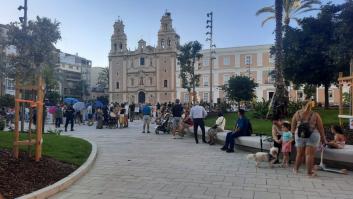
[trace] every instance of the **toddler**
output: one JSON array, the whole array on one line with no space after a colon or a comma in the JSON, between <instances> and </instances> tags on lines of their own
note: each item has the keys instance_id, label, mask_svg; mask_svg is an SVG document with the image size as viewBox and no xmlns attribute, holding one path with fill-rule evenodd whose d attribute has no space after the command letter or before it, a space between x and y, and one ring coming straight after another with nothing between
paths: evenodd
<instances>
[{"instance_id":1,"label":"toddler","mask_svg":"<svg viewBox=\"0 0 353 199\"><path fill-rule=\"evenodd\" d=\"M341 127L337 125L333 125L335 126L331 126L331 130L334 134L334 140L331 141L327 143L328 146L332 148L340 149L344 148L346 140L346 138L343 133L343 131Z\"/></svg>"},{"instance_id":2,"label":"toddler","mask_svg":"<svg viewBox=\"0 0 353 199\"><path fill-rule=\"evenodd\" d=\"M291 151L292 146L293 138L292 132L289 130L291 127L290 123L288 122L283 122L282 127L283 134L282 135L282 146L283 160L282 164L284 167L288 167L289 158L289 154Z\"/></svg>"}]
</instances>

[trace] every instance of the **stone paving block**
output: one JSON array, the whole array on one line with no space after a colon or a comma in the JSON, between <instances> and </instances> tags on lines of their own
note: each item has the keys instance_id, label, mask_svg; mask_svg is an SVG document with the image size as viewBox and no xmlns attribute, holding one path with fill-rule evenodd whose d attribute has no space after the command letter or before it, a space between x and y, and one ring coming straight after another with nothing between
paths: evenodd
<instances>
[{"instance_id":1,"label":"stone paving block","mask_svg":"<svg viewBox=\"0 0 353 199\"><path fill-rule=\"evenodd\" d=\"M253 161L247 161L245 157L248 152L237 150L235 154L228 154L219 150L219 146L211 146L204 144L195 145L192 137L174 140L170 135L141 134L141 121L130 123L128 129L103 129L98 132L94 127L80 126L76 127L76 131L65 134L86 138L95 141L98 147L98 157L92 168L87 174L68 189L51 198L73 199L80 198L118 199L133 198L156 199L160 198L167 199L187 199L196 198L229 199L250 199L261 198L301 199L318 198L322 199L335 197L344 199L353 195L353 179L351 175L347 176L319 171L319 178L308 178L303 167L299 175L293 175L290 169L278 168L270 169L265 165L257 170Z\"/></svg>"},{"instance_id":2,"label":"stone paving block","mask_svg":"<svg viewBox=\"0 0 353 199\"><path fill-rule=\"evenodd\" d=\"M231 190L229 196L233 197L237 197L249 199L253 199L254 195L254 191L240 190Z\"/></svg>"},{"instance_id":3,"label":"stone paving block","mask_svg":"<svg viewBox=\"0 0 353 199\"><path fill-rule=\"evenodd\" d=\"M279 193L275 193L263 192L255 191L254 198L255 199L280 199L280 195Z\"/></svg>"}]
</instances>

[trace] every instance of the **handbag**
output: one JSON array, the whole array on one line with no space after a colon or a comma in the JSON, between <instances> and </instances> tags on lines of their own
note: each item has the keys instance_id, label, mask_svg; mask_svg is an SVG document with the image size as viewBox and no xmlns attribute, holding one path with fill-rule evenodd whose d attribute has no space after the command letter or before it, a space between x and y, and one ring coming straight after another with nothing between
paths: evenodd
<instances>
[{"instance_id":1,"label":"handbag","mask_svg":"<svg viewBox=\"0 0 353 199\"><path fill-rule=\"evenodd\" d=\"M313 131L310 126L309 120L310 121L313 114L313 113L312 111L307 121L304 121L303 117L302 119L301 117L300 124L298 126L298 137L303 138L309 138L311 135ZM299 116L300 118L300 115Z\"/></svg>"}]
</instances>

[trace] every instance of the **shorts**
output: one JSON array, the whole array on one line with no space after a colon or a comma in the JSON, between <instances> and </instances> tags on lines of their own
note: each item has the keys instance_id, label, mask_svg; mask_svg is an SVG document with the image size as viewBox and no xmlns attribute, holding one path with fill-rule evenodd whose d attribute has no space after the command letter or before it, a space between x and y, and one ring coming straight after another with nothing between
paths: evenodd
<instances>
[{"instance_id":1,"label":"shorts","mask_svg":"<svg viewBox=\"0 0 353 199\"><path fill-rule=\"evenodd\" d=\"M173 117L172 124L173 122L173 127L175 128L179 128L178 127L181 121L181 117Z\"/></svg>"},{"instance_id":2,"label":"shorts","mask_svg":"<svg viewBox=\"0 0 353 199\"><path fill-rule=\"evenodd\" d=\"M144 115L143 118L144 123L150 123L151 117L148 115Z\"/></svg>"},{"instance_id":3,"label":"shorts","mask_svg":"<svg viewBox=\"0 0 353 199\"><path fill-rule=\"evenodd\" d=\"M309 138L302 138L298 137L297 132L295 135L295 143L296 147L307 147L305 146L314 147L318 147L320 142L320 135L318 131L314 131Z\"/></svg>"}]
</instances>

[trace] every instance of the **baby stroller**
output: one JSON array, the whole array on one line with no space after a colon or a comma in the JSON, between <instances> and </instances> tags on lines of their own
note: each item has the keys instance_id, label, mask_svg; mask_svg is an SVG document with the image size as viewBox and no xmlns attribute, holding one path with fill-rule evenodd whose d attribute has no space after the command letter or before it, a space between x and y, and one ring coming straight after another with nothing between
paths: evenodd
<instances>
[{"instance_id":1,"label":"baby stroller","mask_svg":"<svg viewBox=\"0 0 353 199\"><path fill-rule=\"evenodd\" d=\"M117 128L117 117L115 113L114 112L110 112L108 120L108 128Z\"/></svg>"},{"instance_id":2,"label":"baby stroller","mask_svg":"<svg viewBox=\"0 0 353 199\"><path fill-rule=\"evenodd\" d=\"M157 126L155 131L156 135L157 133L158 135L161 130L163 133L167 133L169 134L171 130L172 123L171 118L172 120L171 114L167 113L166 113L162 119L161 117L161 120L160 125Z\"/></svg>"}]
</instances>

